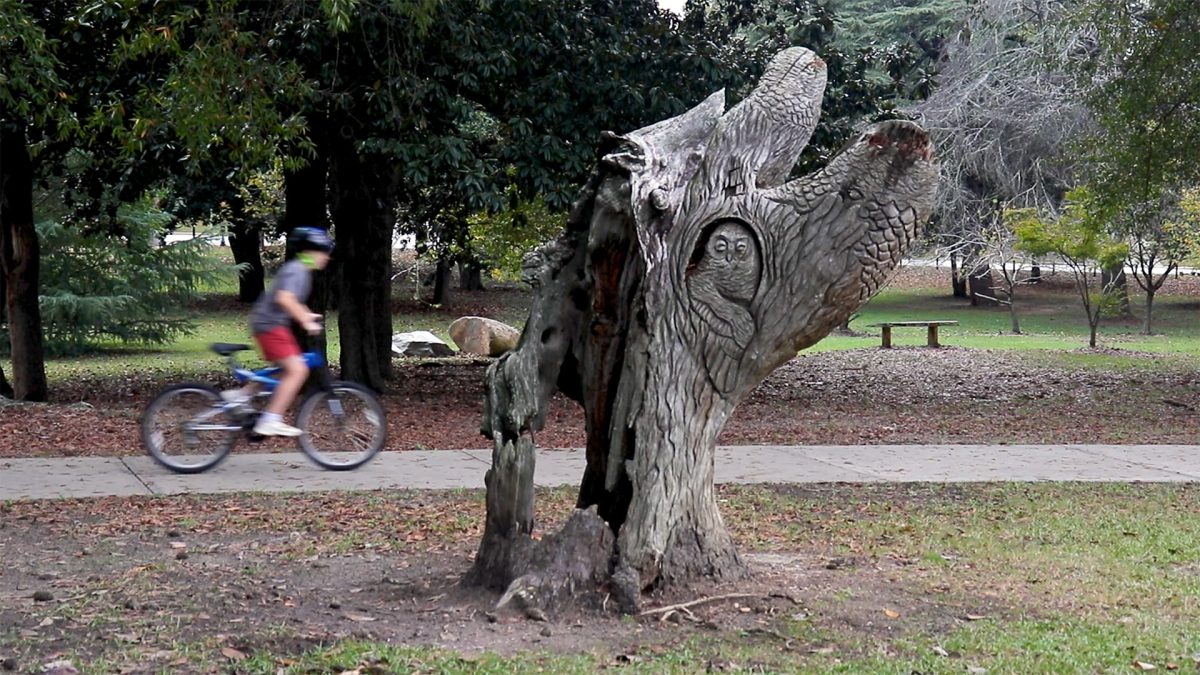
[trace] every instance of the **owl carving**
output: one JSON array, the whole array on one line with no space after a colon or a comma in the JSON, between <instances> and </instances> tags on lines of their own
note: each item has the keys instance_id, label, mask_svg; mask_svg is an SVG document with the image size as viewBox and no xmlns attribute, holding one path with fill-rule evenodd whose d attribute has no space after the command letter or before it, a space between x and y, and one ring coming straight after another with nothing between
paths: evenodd
<instances>
[{"instance_id":1,"label":"owl carving","mask_svg":"<svg viewBox=\"0 0 1200 675\"><path fill-rule=\"evenodd\" d=\"M749 307L757 291L761 275L761 262L759 248L753 232L743 224L726 220L713 226L707 237L701 240L689 266L686 281L691 304L693 325L703 359L715 388L722 393L730 391L735 384L738 364L756 329Z\"/></svg>"}]
</instances>

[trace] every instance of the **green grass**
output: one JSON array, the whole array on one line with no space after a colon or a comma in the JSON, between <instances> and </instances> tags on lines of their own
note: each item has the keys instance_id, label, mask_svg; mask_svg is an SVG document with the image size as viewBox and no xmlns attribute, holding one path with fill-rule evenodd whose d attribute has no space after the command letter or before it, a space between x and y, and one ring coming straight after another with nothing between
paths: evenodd
<instances>
[{"instance_id":1,"label":"green grass","mask_svg":"<svg viewBox=\"0 0 1200 675\"><path fill-rule=\"evenodd\" d=\"M1099 334L1100 345L1128 352L1083 353L1078 350L1087 345L1088 329L1078 298L1067 289L1026 290L1017 300L1023 335L1011 334L1008 309L1000 307L971 307L965 300L951 297L944 288L908 290L886 289L863 307L850 327L863 336L830 335L804 353L879 347L879 330L869 324L910 319L945 319L959 321L957 326L942 326L940 333L944 346L1029 352L1035 364L1122 370L1190 367L1200 366L1200 314L1195 297L1159 296L1155 306L1155 335L1142 336L1140 319L1103 320ZM48 360L48 375L53 382L66 380L85 372L106 377L150 370L190 377L224 369L220 359L208 352L207 344L217 341L247 341L246 310L209 312L198 317L196 333L161 347L136 349L114 344L102 345L98 353L88 356ZM453 299L449 307L426 307L393 316L393 332L428 330L452 345L447 328L457 315ZM496 301L485 311L496 319L521 327L528 312L529 295L506 290L481 296ZM925 343L924 328L894 329L893 340L897 346L919 346ZM336 313L328 317L330 361L336 363L340 351ZM1134 317L1142 315L1142 298L1131 288ZM396 288L396 297L411 297L411 289ZM226 294L234 292L233 281L219 291ZM1144 353L1157 354L1160 360L1147 359ZM247 363L260 364L251 354ZM229 255L226 248L213 255Z\"/></svg>"},{"instance_id":2,"label":"green grass","mask_svg":"<svg viewBox=\"0 0 1200 675\"><path fill-rule=\"evenodd\" d=\"M1001 307L972 307L963 299L951 297L945 289L894 290L887 288L862 308L851 325L852 330L871 334L860 337L831 335L813 347L812 352L879 346L879 328L870 328L869 324L892 321L945 319L958 321L960 325L940 327L941 344L958 347L1007 350L1073 350L1086 346L1088 337L1087 323L1079 298L1069 291L1026 291L1024 296L1018 295L1018 313L1023 335L1012 334L1009 309ZM1200 319L1195 298L1166 295L1156 299L1154 313L1154 336L1141 336L1141 319L1102 319L1098 338L1101 345L1134 351L1200 356ZM898 346L924 346L926 337L924 328L893 329L893 343ZM1131 288L1131 304L1134 317L1142 316L1143 299Z\"/></svg>"},{"instance_id":3,"label":"green grass","mask_svg":"<svg viewBox=\"0 0 1200 675\"><path fill-rule=\"evenodd\" d=\"M1200 499L1200 488L1192 485L988 484L980 485L722 486L722 511L744 547L801 552L802 560L819 559L820 548L860 561L815 584L803 606L768 617L764 630L659 630L630 620L626 637L612 637L576 653L535 649L506 656L488 653L466 657L451 650L355 640L340 641L298 655L259 650L237 666L244 673L421 672L478 674L523 672L588 673L611 669L632 673L744 672L893 674L928 673L1132 673L1134 660L1195 673L1192 655L1200 653ZM882 607L899 607L899 617L885 618Z\"/></svg>"},{"instance_id":4,"label":"green grass","mask_svg":"<svg viewBox=\"0 0 1200 675\"><path fill-rule=\"evenodd\" d=\"M68 381L81 376L93 376L118 378L124 375L157 372L177 375L181 377L201 377L227 372L224 360L208 349L212 342L238 342L253 344L248 329L246 312L223 311L219 312L207 312L197 317L195 332L164 346L139 348L114 343L101 344L97 352L87 355L47 359L47 376L51 384ZM335 313L327 316L328 354L331 362L336 363L340 353L339 333ZM240 363L252 367L260 367L266 364L257 353L252 351L238 355Z\"/></svg>"}]
</instances>

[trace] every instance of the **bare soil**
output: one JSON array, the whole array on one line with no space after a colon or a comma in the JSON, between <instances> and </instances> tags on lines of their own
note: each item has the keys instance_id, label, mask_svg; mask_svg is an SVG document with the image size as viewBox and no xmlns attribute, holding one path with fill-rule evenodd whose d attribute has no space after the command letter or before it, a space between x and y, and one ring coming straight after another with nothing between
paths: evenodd
<instances>
[{"instance_id":1,"label":"bare soil","mask_svg":"<svg viewBox=\"0 0 1200 675\"><path fill-rule=\"evenodd\" d=\"M256 650L268 650L281 659L347 638L448 648L468 659L482 652L598 653L615 665L638 659L638 653L695 638L738 632L798 652L835 648L819 637L779 633L780 620L811 620L840 634L891 639L912 631L940 631L970 616L1002 612L985 597L962 599L932 598L906 561L883 558L859 561L837 558L803 531L784 536L778 528L764 547L758 526L735 518L730 525L743 544L756 550L745 555L754 577L735 584L676 589L647 599L648 609L728 593L736 597L629 621L598 595L596 601L541 623L492 609L496 595L458 584L470 564L483 510L480 494L418 493L102 499L0 504L0 550L6 552L0 574L0 656L22 672L38 672L41 665L67 655L78 663L108 662L114 672L213 672L230 668ZM554 491L538 499L547 532L556 529L569 509L570 491Z\"/></svg>"}]
</instances>

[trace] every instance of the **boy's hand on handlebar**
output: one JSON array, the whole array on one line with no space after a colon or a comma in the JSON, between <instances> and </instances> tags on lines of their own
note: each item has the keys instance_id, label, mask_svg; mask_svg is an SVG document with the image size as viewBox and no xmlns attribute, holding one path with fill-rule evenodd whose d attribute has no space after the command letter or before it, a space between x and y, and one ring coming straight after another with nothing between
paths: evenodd
<instances>
[{"instance_id":1,"label":"boy's hand on handlebar","mask_svg":"<svg viewBox=\"0 0 1200 675\"><path fill-rule=\"evenodd\" d=\"M310 313L302 325L305 331L311 335L318 335L323 329L321 322L322 317L320 314Z\"/></svg>"}]
</instances>

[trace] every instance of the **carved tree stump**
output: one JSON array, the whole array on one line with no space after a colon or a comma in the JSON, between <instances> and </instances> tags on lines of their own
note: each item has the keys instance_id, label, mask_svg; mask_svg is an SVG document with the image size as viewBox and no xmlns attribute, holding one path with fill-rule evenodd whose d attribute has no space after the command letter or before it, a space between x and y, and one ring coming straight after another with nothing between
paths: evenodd
<instances>
[{"instance_id":1,"label":"carved tree stump","mask_svg":"<svg viewBox=\"0 0 1200 675\"><path fill-rule=\"evenodd\" d=\"M784 184L816 124L825 83L825 64L807 49L793 48L777 54L753 94L726 113L721 91L685 114L622 136L606 135L606 151L570 216L563 236L526 259L526 277L538 294L518 348L489 368L483 433L494 440L493 468L487 474L487 521L470 581L495 588L525 589L549 610L571 589L606 577L626 610L632 611L645 588L699 577L736 578L746 573L716 506L712 461L717 437L736 405L771 371L839 326L880 287L930 215L937 172L928 135L913 123L887 122L868 128L821 172ZM606 528L575 527L549 543L532 541L534 432L542 426L548 398L557 389L580 402L586 412L587 458L575 520L602 519L616 536L615 545L596 534ZM546 546L580 554L557 557L553 570L546 570Z\"/></svg>"}]
</instances>

